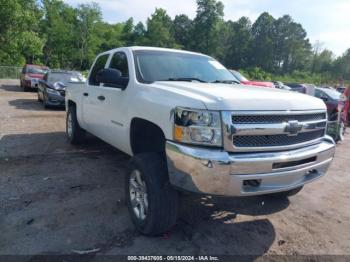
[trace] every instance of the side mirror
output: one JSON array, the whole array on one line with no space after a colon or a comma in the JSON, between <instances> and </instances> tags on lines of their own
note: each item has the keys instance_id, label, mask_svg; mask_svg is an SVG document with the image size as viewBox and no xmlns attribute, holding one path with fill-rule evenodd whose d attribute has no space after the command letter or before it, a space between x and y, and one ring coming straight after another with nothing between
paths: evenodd
<instances>
[{"instance_id":1,"label":"side mirror","mask_svg":"<svg viewBox=\"0 0 350 262\"><path fill-rule=\"evenodd\" d=\"M97 81L106 85L107 86L115 87L120 88L125 88L125 78L122 77L122 74L120 70L109 68L105 69L102 69L97 73L96 78Z\"/></svg>"},{"instance_id":2,"label":"side mirror","mask_svg":"<svg viewBox=\"0 0 350 262\"><path fill-rule=\"evenodd\" d=\"M321 98L324 102L328 102L329 100L329 98L324 96L324 97Z\"/></svg>"}]
</instances>

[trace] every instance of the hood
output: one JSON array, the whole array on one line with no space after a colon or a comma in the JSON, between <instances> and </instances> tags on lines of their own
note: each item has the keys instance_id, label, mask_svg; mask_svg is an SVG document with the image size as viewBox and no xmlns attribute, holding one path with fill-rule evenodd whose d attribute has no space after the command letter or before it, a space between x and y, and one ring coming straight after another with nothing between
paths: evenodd
<instances>
[{"instance_id":1,"label":"hood","mask_svg":"<svg viewBox=\"0 0 350 262\"><path fill-rule=\"evenodd\" d=\"M159 82L161 81L151 84L152 88L165 90L170 93L182 96L187 96L192 98L201 100L209 110L215 110L316 110L321 109L325 111L326 107L323 101L314 97L302 94L274 88L265 88L240 85L216 84L206 83L184 82Z\"/></svg>"},{"instance_id":2,"label":"hood","mask_svg":"<svg viewBox=\"0 0 350 262\"><path fill-rule=\"evenodd\" d=\"M272 82L256 81L242 81L243 84L248 85L258 86L267 87L273 87L274 89L274 84Z\"/></svg>"},{"instance_id":3,"label":"hood","mask_svg":"<svg viewBox=\"0 0 350 262\"><path fill-rule=\"evenodd\" d=\"M26 75L32 78L43 79L44 75L45 74L39 74L27 73Z\"/></svg>"}]
</instances>

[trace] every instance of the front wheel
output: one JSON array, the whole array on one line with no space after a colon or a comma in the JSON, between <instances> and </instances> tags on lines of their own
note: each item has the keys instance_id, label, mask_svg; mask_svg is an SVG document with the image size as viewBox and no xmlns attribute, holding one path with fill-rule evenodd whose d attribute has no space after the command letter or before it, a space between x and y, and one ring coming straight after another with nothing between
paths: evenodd
<instances>
[{"instance_id":1,"label":"front wheel","mask_svg":"<svg viewBox=\"0 0 350 262\"><path fill-rule=\"evenodd\" d=\"M66 133L68 140L71 144L80 144L84 141L85 135L85 130L81 128L78 122L76 114L76 107L74 106L69 106L67 113L66 120Z\"/></svg>"},{"instance_id":2,"label":"front wheel","mask_svg":"<svg viewBox=\"0 0 350 262\"><path fill-rule=\"evenodd\" d=\"M143 153L135 156L131 159L129 170L126 177L125 184L126 201L133 222L138 231L142 233L142 234L154 236L159 235L167 231L176 223L178 203L178 195L176 190L169 183L167 167L165 157L158 153Z\"/></svg>"}]
</instances>

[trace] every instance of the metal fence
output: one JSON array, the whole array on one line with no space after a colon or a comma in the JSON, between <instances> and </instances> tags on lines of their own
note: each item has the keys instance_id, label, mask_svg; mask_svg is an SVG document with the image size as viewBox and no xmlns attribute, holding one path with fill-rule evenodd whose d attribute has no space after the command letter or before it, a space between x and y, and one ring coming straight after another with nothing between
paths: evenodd
<instances>
[{"instance_id":1,"label":"metal fence","mask_svg":"<svg viewBox=\"0 0 350 262\"><path fill-rule=\"evenodd\" d=\"M21 67L11 66L0 66L0 79L19 79L20 77L21 72L22 68Z\"/></svg>"}]
</instances>

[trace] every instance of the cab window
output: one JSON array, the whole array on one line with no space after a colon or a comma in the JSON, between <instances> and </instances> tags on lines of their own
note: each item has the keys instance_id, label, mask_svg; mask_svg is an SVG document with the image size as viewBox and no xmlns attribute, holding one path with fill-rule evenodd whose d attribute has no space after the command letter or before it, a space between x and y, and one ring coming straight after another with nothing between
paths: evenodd
<instances>
[{"instance_id":1,"label":"cab window","mask_svg":"<svg viewBox=\"0 0 350 262\"><path fill-rule=\"evenodd\" d=\"M96 78L97 74L101 69L105 68L105 66L109 56L109 54L105 54L98 57L91 71L89 79L89 85L99 86L100 83L98 82Z\"/></svg>"},{"instance_id":2,"label":"cab window","mask_svg":"<svg viewBox=\"0 0 350 262\"><path fill-rule=\"evenodd\" d=\"M129 73L128 62L126 54L123 52L117 52L113 54L113 55L110 62L109 68L118 70L121 72L121 76L120 83L117 87L123 88L123 89L127 87L129 80Z\"/></svg>"}]
</instances>

